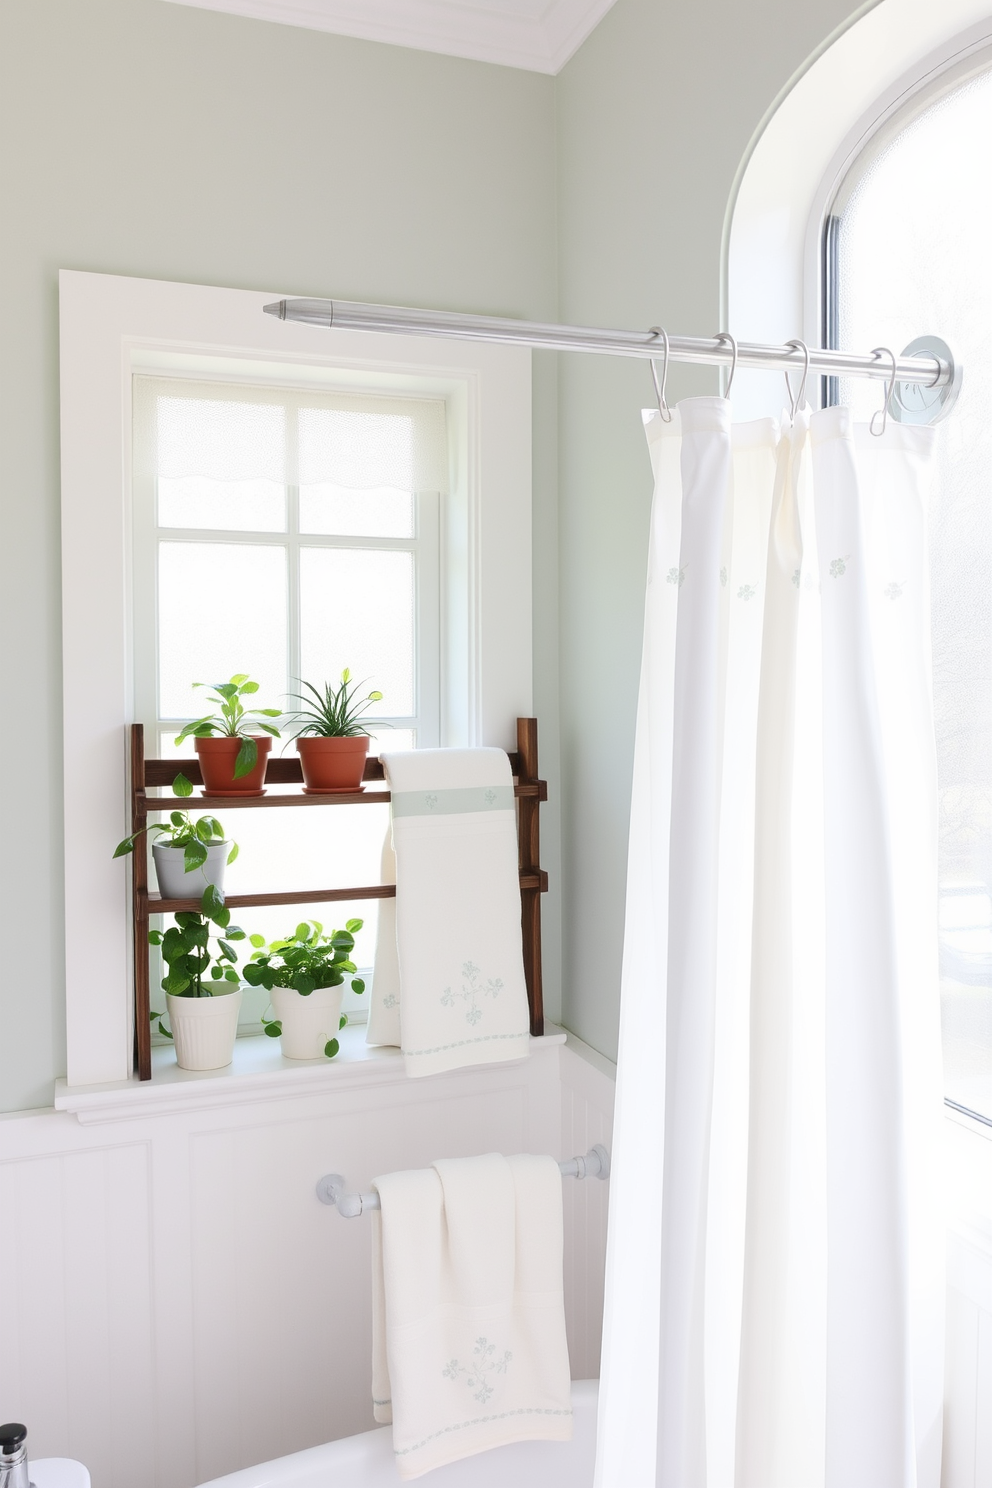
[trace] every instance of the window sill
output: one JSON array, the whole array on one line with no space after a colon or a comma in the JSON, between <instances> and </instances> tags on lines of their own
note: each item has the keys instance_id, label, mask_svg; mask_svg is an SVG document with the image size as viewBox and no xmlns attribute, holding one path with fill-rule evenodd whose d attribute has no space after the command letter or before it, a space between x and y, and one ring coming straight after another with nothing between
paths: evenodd
<instances>
[{"instance_id":1,"label":"window sill","mask_svg":"<svg viewBox=\"0 0 992 1488\"><path fill-rule=\"evenodd\" d=\"M135 1077L107 1084L70 1086L64 1079L56 1083L54 1106L59 1111L74 1115L82 1125L117 1122L195 1111L252 1101L276 1100L390 1084L430 1085L435 1081L519 1066L523 1061L460 1069L426 1080L408 1081L401 1051L392 1047L370 1047L365 1040L365 1025L351 1025L340 1033L341 1051L334 1060L297 1061L283 1058L278 1041L264 1036L237 1039L232 1064L221 1070L200 1072L179 1069L170 1046L156 1046L152 1052L153 1079L142 1083ZM531 1039L531 1054L565 1044L566 1033L550 1023L544 1038Z\"/></svg>"}]
</instances>

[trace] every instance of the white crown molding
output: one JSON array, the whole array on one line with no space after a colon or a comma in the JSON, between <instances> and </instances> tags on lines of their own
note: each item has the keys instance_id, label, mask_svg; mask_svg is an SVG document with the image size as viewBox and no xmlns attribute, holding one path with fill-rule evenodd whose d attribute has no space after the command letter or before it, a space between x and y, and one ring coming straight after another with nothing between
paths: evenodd
<instances>
[{"instance_id":1,"label":"white crown molding","mask_svg":"<svg viewBox=\"0 0 992 1488\"><path fill-rule=\"evenodd\" d=\"M288 25L556 75L612 6L614 0L169 0L175 3Z\"/></svg>"}]
</instances>

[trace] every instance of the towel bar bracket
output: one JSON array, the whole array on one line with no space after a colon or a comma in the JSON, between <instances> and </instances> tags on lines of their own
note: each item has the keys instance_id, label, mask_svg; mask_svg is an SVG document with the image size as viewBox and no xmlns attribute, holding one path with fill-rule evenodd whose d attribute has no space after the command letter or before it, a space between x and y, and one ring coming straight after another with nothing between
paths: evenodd
<instances>
[{"instance_id":1,"label":"towel bar bracket","mask_svg":"<svg viewBox=\"0 0 992 1488\"><path fill-rule=\"evenodd\" d=\"M343 1218L356 1218L366 1212L380 1209L379 1195L374 1191L366 1193L346 1192L346 1180L341 1174L331 1173L320 1178L316 1186L316 1196L323 1204L335 1207ZM595 1177L605 1180L610 1176L610 1154L602 1144L596 1144L583 1156L576 1156L558 1163L562 1176L580 1179Z\"/></svg>"}]
</instances>

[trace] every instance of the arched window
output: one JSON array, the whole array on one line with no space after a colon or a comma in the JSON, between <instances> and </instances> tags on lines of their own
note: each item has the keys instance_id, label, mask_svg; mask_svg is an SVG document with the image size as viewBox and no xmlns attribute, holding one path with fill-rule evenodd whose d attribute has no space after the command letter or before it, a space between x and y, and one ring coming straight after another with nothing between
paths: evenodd
<instances>
[{"instance_id":1,"label":"arched window","mask_svg":"<svg viewBox=\"0 0 992 1488\"><path fill-rule=\"evenodd\" d=\"M822 287L824 344L863 349L886 345L897 353L922 332L946 339L965 372L960 398L942 430L931 516L932 574L932 632L939 790L940 942L946 1099L992 1124L992 273L992 55L986 51L916 94L873 135L842 179L825 216ZM824 401L848 403L862 419L880 405L879 388L865 381L830 380Z\"/></svg>"}]
</instances>

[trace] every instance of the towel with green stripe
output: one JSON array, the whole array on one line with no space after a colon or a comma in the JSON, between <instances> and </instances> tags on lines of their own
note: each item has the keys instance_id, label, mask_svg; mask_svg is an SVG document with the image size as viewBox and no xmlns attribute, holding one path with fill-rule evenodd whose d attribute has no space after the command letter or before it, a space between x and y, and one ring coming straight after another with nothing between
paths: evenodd
<instances>
[{"instance_id":1,"label":"towel with green stripe","mask_svg":"<svg viewBox=\"0 0 992 1488\"><path fill-rule=\"evenodd\" d=\"M408 1075L422 1076L470 1065L516 1059L529 1054L529 1018L523 967L515 805L509 758L501 749L483 748L388 752L381 755L391 794L391 828L396 867L395 971L380 949L383 976L373 978L369 1042L400 1041Z\"/></svg>"}]
</instances>

